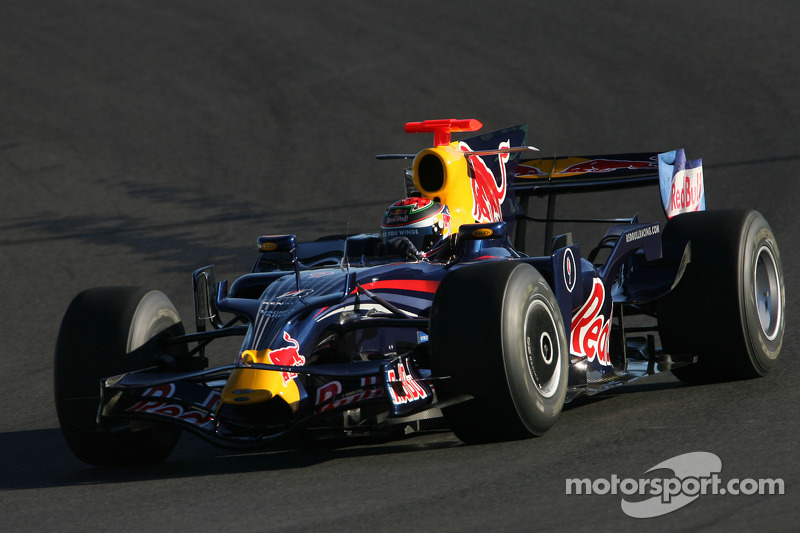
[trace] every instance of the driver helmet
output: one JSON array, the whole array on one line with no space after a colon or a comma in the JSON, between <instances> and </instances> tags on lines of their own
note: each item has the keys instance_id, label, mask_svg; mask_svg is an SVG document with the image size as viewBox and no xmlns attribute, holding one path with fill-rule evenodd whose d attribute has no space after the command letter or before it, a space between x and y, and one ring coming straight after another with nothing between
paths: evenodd
<instances>
[{"instance_id":1,"label":"driver helmet","mask_svg":"<svg viewBox=\"0 0 800 533\"><path fill-rule=\"evenodd\" d=\"M426 253L434 249L450 236L451 232L450 212L447 206L423 197L409 197L396 202L388 208L382 220L381 229L384 244L397 237L406 237L412 242L419 252Z\"/></svg>"}]
</instances>

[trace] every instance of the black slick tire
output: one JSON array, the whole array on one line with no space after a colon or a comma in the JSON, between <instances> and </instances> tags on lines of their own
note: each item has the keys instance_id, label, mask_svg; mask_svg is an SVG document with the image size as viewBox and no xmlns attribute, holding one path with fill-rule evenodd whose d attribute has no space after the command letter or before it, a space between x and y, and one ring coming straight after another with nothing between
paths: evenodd
<instances>
[{"instance_id":1,"label":"black slick tire","mask_svg":"<svg viewBox=\"0 0 800 533\"><path fill-rule=\"evenodd\" d=\"M444 416L454 433L464 442L476 443L527 438L542 435L555 423L562 409L566 394L569 353L564 325L555 297L545 279L531 265L510 261L498 261L461 268L446 276L438 288L432 307L430 324L431 364L434 376L449 376L436 382L437 394L442 401L468 396L473 398L444 408Z\"/></svg>"},{"instance_id":2,"label":"black slick tire","mask_svg":"<svg viewBox=\"0 0 800 533\"><path fill-rule=\"evenodd\" d=\"M102 431L96 421L100 400L100 379L135 370L154 366L155 351L147 348L146 344L159 334L168 330L170 334L179 335L185 332L175 307L163 293L135 287L102 287L84 291L74 298L63 318L56 345L54 364L54 389L57 414L64 436L73 453L82 461L90 465L113 466L141 465L157 463L166 458L176 445L181 429L156 423L137 424L136 431L127 430L113 433Z\"/></svg>"},{"instance_id":3,"label":"black slick tire","mask_svg":"<svg viewBox=\"0 0 800 533\"><path fill-rule=\"evenodd\" d=\"M662 345L665 353L698 356L698 363L673 369L673 375L686 382L705 382L744 379L764 376L772 369L781 350L785 327L785 292L780 252L772 230L762 215L754 210L723 210L681 214L667 222L663 236L664 240L687 241L691 244L691 260L675 289L656 304Z\"/></svg>"}]
</instances>

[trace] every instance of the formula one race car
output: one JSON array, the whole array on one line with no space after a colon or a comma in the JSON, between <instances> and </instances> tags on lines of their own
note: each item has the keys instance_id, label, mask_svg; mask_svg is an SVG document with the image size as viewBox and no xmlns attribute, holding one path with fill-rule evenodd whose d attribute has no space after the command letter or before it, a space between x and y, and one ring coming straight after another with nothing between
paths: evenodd
<instances>
[{"instance_id":1,"label":"formula one race car","mask_svg":"<svg viewBox=\"0 0 800 533\"><path fill-rule=\"evenodd\" d=\"M240 448L262 447L294 435L323 437L403 434L439 421L468 443L540 436L554 424L565 403L665 370L690 383L764 376L775 365L784 334L784 281L778 245L766 220L756 211L706 211L701 161L687 161L683 152L527 159L527 124L452 142L451 133L476 131L482 126L477 120L436 120L406 124L407 133L434 133L434 146L415 154L378 157L414 159L406 174L407 198L391 206L384 217L381 234L327 237L298 244L294 235L258 237L258 255L252 271L231 283L215 281L212 266L194 272L196 332L186 333L175 307L162 292L131 287L98 287L78 294L65 313L55 349L55 403L65 438L76 456L89 464L110 465L155 463L167 457L184 429L220 446ZM564 193L644 186L660 186L667 224L609 218L607 234L585 256L569 234L553 236L555 196ZM206 351L211 340L231 336L244 338L230 365L209 369ZM542 223L548 247L543 256L531 257L524 252L527 223ZM526 212L530 196L549 197L546 218L534 218Z\"/></svg>"}]
</instances>

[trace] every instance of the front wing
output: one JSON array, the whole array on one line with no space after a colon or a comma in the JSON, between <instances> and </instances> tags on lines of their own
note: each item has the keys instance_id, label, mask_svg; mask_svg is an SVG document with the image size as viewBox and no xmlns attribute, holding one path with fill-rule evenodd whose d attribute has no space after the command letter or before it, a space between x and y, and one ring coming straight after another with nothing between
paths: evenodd
<instances>
[{"instance_id":1,"label":"front wing","mask_svg":"<svg viewBox=\"0 0 800 533\"><path fill-rule=\"evenodd\" d=\"M229 416L222 401L221 391L234 365L185 374L170 374L146 372L134 372L103 380L101 387L101 404L98 417L101 427L113 431L118 428L136 427L135 421L157 421L178 425L217 445L233 448L246 448L267 445L319 422L323 424L335 413L365 407L395 422L432 408L435 396L431 379L424 378L411 357L402 354L391 359L343 364L310 366L285 366L255 363L251 368L264 371L289 372L318 378L326 382L317 388L313 397L305 396L296 412L275 422L252 422L237 416ZM373 429L372 424L364 422L362 429Z\"/></svg>"}]
</instances>

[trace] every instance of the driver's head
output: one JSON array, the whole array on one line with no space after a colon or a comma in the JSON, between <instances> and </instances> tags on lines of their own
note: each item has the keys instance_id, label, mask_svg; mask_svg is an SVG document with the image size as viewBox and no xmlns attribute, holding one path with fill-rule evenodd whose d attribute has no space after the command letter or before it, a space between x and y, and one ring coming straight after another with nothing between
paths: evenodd
<instances>
[{"instance_id":1,"label":"driver's head","mask_svg":"<svg viewBox=\"0 0 800 533\"><path fill-rule=\"evenodd\" d=\"M398 237L407 237L420 252L428 252L451 235L450 213L447 206L426 198L416 197L409 197L394 203L387 209L381 224L382 237L384 244Z\"/></svg>"}]
</instances>

